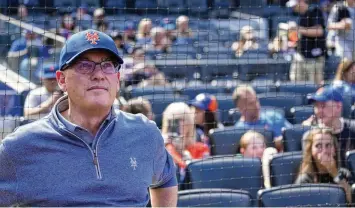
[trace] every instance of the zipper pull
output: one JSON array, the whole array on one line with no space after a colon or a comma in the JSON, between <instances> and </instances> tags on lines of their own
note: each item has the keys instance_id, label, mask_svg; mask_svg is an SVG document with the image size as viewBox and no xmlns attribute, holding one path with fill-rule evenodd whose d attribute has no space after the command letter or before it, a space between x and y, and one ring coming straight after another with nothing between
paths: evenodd
<instances>
[{"instance_id":1,"label":"zipper pull","mask_svg":"<svg viewBox=\"0 0 355 208\"><path fill-rule=\"evenodd\" d=\"M98 159L95 149L93 152L94 154L94 158L93 162L95 166L98 166Z\"/></svg>"}]
</instances>

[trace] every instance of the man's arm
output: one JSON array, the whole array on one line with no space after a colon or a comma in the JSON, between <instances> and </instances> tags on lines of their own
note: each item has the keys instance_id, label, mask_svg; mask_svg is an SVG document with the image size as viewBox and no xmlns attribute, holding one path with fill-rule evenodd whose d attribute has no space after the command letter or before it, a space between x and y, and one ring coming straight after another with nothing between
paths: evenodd
<instances>
[{"instance_id":1,"label":"man's arm","mask_svg":"<svg viewBox=\"0 0 355 208\"><path fill-rule=\"evenodd\" d=\"M150 192L151 202L152 207L176 207L177 205L177 199L178 187L176 186L172 186L174 187L160 188L150 188Z\"/></svg>"},{"instance_id":2,"label":"man's arm","mask_svg":"<svg viewBox=\"0 0 355 208\"><path fill-rule=\"evenodd\" d=\"M324 33L324 30L322 26L320 25L316 25L318 26L308 27L299 27L298 29L298 33L299 33L304 36L309 37L322 37Z\"/></svg>"},{"instance_id":3,"label":"man's arm","mask_svg":"<svg viewBox=\"0 0 355 208\"><path fill-rule=\"evenodd\" d=\"M40 104L41 105L35 106L34 103L36 102L35 97L37 95L29 95L26 99L24 107L24 115L25 117L29 117L33 115L38 115L41 113L45 113L49 111L55 103L62 95L59 93L55 93L45 101Z\"/></svg>"}]
</instances>

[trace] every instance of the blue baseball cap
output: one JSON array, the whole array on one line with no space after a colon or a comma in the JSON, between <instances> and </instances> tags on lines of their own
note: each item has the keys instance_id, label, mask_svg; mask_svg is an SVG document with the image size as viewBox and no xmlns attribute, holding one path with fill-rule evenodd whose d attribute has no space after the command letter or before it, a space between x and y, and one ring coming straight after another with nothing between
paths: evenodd
<instances>
[{"instance_id":1,"label":"blue baseball cap","mask_svg":"<svg viewBox=\"0 0 355 208\"><path fill-rule=\"evenodd\" d=\"M38 75L36 76L42 79L52 79L56 78L56 72L59 68L59 66L55 64L51 64L47 63L49 64L44 64L43 67L42 67L38 70L36 75Z\"/></svg>"},{"instance_id":2,"label":"blue baseball cap","mask_svg":"<svg viewBox=\"0 0 355 208\"><path fill-rule=\"evenodd\" d=\"M202 93L200 94L199 94L192 100L187 103L190 105L196 107L203 110L208 111L215 112L218 108L218 104L215 96L206 93Z\"/></svg>"},{"instance_id":3,"label":"blue baseball cap","mask_svg":"<svg viewBox=\"0 0 355 208\"><path fill-rule=\"evenodd\" d=\"M324 102L331 101L342 102L343 100L343 98L340 92L335 88L331 86L326 86L318 89L316 93L310 94L307 95L307 98L310 103L317 102Z\"/></svg>"},{"instance_id":4,"label":"blue baseball cap","mask_svg":"<svg viewBox=\"0 0 355 208\"><path fill-rule=\"evenodd\" d=\"M117 60L118 64L123 64L123 60L119 55L119 53L112 38L104 33L96 30L89 29L84 31L79 32L71 36L66 42L60 53L59 70L63 70L67 66L76 58L83 53L92 50L96 50L98 49L107 51L113 55Z\"/></svg>"}]
</instances>

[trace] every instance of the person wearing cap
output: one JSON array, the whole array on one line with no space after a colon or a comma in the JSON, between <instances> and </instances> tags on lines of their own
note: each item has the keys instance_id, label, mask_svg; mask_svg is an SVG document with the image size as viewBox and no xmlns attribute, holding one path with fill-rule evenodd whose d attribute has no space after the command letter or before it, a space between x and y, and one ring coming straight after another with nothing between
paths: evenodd
<instances>
[{"instance_id":1,"label":"person wearing cap","mask_svg":"<svg viewBox=\"0 0 355 208\"><path fill-rule=\"evenodd\" d=\"M136 115L114 110L113 105L119 88L120 66L123 62L112 39L104 33L94 30L86 30L75 34L68 39L61 51L59 62L59 70L55 73L60 89L66 93L56 102L48 116L44 118L18 128L4 139L0 145L0 206L120 206L129 207L146 206L150 198L152 207L169 207L176 206L177 200L177 189L176 172L173 160L164 147L164 141L160 132L155 123L140 115Z\"/></svg>"},{"instance_id":2,"label":"person wearing cap","mask_svg":"<svg viewBox=\"0 0 355 208\"><path fill-rule=\"evenodd\" d=\"M335 136L338 140L340 148L342 161L345 162L345 154L347 150L355 149L355 142L353 138L355 138L355 124L353 120L342 117L343 107L343 98L341 94L337 88L329 85L324 87L319 88L316 93L310 94L307 97L309 102L314 104L314 114L302 123L302 125L309 126L316 126L324 128L330 128Z\"/></svg>"},{"instance_id":3,"label":"person wearing cap","mask_svg":"<svg viewBox=\"0 0 355 208\"><path fill-rule=\"evenodd\" d=\"M322 11L317 7L310 7L306 0L289 0L286 4L286 6L292 8L294 12L299 13L299 25L295 24L291 25L289 23L289 34L297 33L299 37L298 40L297 53L294 54L293 60L291 64L290 73L290 79L293 81L309 81L314 83L319 84L323 81L323 73L325 62L326 45L325 40L325 23Z\"/></svg>"},{"instance_id":4,"label":"person wearing cap","mask_svg":"<svg viewBox=\"0 0 355 208\"><path fill-rule=\"evenodd\" d=\"M218 103L215 96L206 93L202 93L197 95L194 99L188 102L195 116L196 134L196 139L198 142L202 142L210 146L211 145L209 139L209 133L210 129L223 128L222 124L218 122L217 113L216 115L218 108Z\"/></svg>"},{"instance_id":5,"label":"person wearing cap","mask_svg":"<svg viewBox=\"0 0 355 208\"><path fill-rule=\"evenodd\" d=\"M327 27L330 33L327 38L329 42L333 40L331 38L336 39L332 42L335 42L335 55L352 60L355 59L355 35L354 31L355 27L355 0L345 0L336 3L332 8L328 18L328 22ZM329 36L334 33L335 37Z\"/></svg>"},{"instance_id":6,"label":"person wearing cap","mask_svg":"<svg viewBox=\"0 0 355 208\"><path fill-rule=\"evenodd\" d=\"M40 79L43 85L40 87L30 91L26 98L24 106L24 116L29 119L37 119L45 117L51 110L54 104L63 94L63 93L60 89L56 80L56 72L58 69L58 65L52 64L46 64L38 71L37 75Z\"/></svg>"},{"instance_id":7,"label":"person wearing cap","mask_svg":"<svg viewBox=\"0 0 355 208\"><path fill-rule=\"evenodd\" d=\"M93 29L98 30L101 28L102 30L103 28L101 27L106 27L105 30L106 31L112 31L112 29L113 25L108 21L106 19L105 12L104 8L96 8L93 15Z\"/></svg>"},{"instance_id":8,"label":"person wearing cap","mask_svg":"<svg viewBox=\"0 0 355 208\"><path fill-rule=\"evenodd\" d=\"M239 110L241 114L240 120L236 122L235 127L239 128L250 129L262 129L269 130L273 132L274 139L274 143L276 148L279 152L283 151L282 134L282 128L291 128L292 124L289 123L284 116L276 112L272 111L260 111L261 108L260 103L255 91L251 86L247 85L239 85L234 91L232 97L234 102Z\"/></svg>"}]
</instances>

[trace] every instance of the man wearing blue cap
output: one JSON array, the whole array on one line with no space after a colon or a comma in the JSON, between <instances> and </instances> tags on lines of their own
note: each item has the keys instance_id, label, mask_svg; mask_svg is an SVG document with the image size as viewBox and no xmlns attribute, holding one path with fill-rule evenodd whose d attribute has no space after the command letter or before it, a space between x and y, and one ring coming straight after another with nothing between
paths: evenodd
<instances>
[{"instance_id":1,"label":"man wearing blue cap","mask_svg":"<svg viewBox=\"0 0 355 208\"><path fill-rule=\"evenodd\" d=\"M51 64L45 64L43 68L38 71L37 76L41 79L43 86L40 87L29 92L26 98L24 106L24 114L26 118L33 119L38 119L44 117L51 111L52 107L58 99L62 96L62 92L59 88L58 84L56 80L56 70L58 70L58 66Z\"/></svg>"},{"instance_id":2,"label":"man wearing blue cap","mask_svg":"<svg viewBox=\"0 0 355 208\"><path fill-rule=\"evenodd\" d=\"M326 86L317 90L317 92L313 94L308 95L308 101L314 104L314 115L313 115L302 123L303 125L324 127L332 129L334 136L338 138L341 154L341 159L344 166L344 164L346 151L350 150L355 148L355 141L352 139L355 138L355 124L353 120L344 118L342 117L343 107L343 98L339 91L335 88L331 86Z\"/></svg>"},{"instance_id":3,"label":"man wearing blue cap","mask_svg":"<svg viewBox=\"0 0 355 208\"><path fill-rule=\"evenodd\" d=\"M176 206L177 200L177 191L176 170L172 159L165 149L162 136L155 124L142 115L136 115L125 113L121 111L115 112L112 107L119 85L119 70L123 60L119 56L113 40L104 33L93 30L87 30L75 34L68 39L60 54L59 69L56 73L56 78L61 89L67 94L59 99L48 116L35 122L20 127L13 133L4 139L0 147L0 206L131 206L146 206L149 200L148 187L150 192L150 198L152 206L167 207Z\"/></svg>"}]
</instances>

